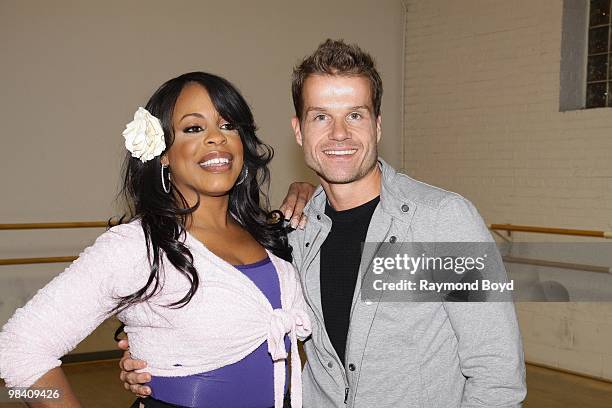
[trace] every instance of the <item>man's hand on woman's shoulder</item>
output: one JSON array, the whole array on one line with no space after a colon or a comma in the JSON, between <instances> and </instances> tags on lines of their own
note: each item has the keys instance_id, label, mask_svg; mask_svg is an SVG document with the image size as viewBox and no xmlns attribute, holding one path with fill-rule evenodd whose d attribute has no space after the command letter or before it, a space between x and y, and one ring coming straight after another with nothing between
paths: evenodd
<instances>
[{"instance_id":1,"label":"man's hand on woman's shoulder","mask_svg":"<svg viewBox=\"0 0 612 408\"><path fill-rule=\"evenodd\" d=\"M303 213L305 206L312 196L317 187L307 182L293 182L289 187L287 194L279 210L284 214L286 220L291 222L290 223L293 229L299 228L302 229L306 226L307 218Z\"/></svg>"}]
</instances>

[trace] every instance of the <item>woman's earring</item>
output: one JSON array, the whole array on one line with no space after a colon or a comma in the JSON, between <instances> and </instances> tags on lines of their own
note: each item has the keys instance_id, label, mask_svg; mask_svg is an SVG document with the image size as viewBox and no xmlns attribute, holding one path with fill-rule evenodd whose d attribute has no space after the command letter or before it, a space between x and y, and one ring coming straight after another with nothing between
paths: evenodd
<instances>
[{"instance_id":1,"label":"woman's earring","mask_svg":"<svg viewBox=\"0 0 612 408\"><path fill-rule=\"evenodd\" d=\"M245 167L244 169L244 173L240 179L240 180L235 183L235 185L239 185L243 183L248 175L248 167Z\"/></svg>"},{"instance_id":2,"label":"woman's earring","mask_svg":"<svg viewBox=\"0 0 612 408\"><path fill-rule=\"evenodd\" d=\"M171 177L169 169L167 173L168 180L168 184L166 187L166 184L164 172L165 169L168 169L169 165L163 165L162 163L161 168L161 181L163 190L166 194L170 194L171 184L170 185Z\"/></svg>"}]
</instances>

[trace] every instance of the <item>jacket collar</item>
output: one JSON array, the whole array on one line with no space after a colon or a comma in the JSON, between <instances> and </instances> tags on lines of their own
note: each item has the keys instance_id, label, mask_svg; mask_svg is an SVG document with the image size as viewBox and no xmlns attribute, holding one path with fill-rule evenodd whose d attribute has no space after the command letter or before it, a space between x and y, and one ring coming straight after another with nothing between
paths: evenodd
<instances>
[{"instance_id":1,"label":"jacket collar","mask_svg":"<svg viewBox=\"0 0 612 408\"><path fill-rule=\"evenodd\" d=\"M413 216L417 208L417 204L407 196L406 192L401 190L399 185L401 176L395 169L379 157L378 162L379 167L382 171L380 205L384 213L404 223L409 223ZM309 222L317 220L325 220L326 225L330 221L325 214L325 206L327 198L323 188L320 185L315 191L311 199L306 206L304 210L308 218Z\"/></svg>"}]
</instances>

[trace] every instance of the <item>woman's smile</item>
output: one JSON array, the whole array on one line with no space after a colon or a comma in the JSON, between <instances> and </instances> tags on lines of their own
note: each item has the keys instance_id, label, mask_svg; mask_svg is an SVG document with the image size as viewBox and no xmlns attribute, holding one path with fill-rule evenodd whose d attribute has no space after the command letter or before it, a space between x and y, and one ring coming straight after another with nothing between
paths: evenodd
<instances>
[{"instance_id":1,"label":"woman's smile","mask_svg":"<svg viewBox=\"0 0 612 408\"><path fill-rule=\"evenodd\" d=\"M199 166L204 170L211 173L221 173L226 172L232 169L233 160L233 156L231 153L222 151L212 151L204 156L199 162Z\"/></svg>"}]
</instances>

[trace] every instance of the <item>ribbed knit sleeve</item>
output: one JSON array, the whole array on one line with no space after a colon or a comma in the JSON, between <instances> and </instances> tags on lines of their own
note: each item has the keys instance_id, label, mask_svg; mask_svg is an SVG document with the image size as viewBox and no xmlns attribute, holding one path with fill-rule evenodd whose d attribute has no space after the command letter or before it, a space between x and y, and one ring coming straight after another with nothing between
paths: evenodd
<instances>
[{"instance_id":1,"label":"ribbed knit sleeve","mask_svg":"<svg viewBox=\"0 0 612 408\"><path fill-rule=\"evenodd\" d=\"M140 224L133 223L115 227L107 231L98 238L93 245L85 249L73 263L44 287L23 307L18 309L0 331L0 375L5 381L7 387L29 387L50 370L61 364L60 358L72 350L99 325L109 316L108 312L116 303L115 296L120 285L122 294L136 289L141 280L138 271L143 269L142 263L146 256L146 246Z\"/></svg>"}]
</instances>

